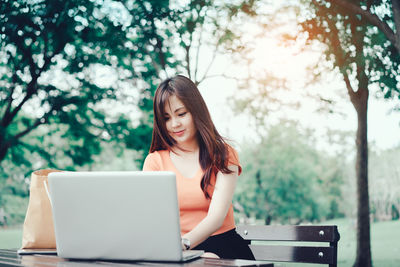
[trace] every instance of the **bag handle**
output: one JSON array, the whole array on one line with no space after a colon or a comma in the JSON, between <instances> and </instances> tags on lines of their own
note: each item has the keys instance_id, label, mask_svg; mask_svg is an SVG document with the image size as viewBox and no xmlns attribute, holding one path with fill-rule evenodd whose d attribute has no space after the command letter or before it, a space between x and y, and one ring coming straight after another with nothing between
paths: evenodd
<instances>
[{"instance_id":1,"label":"bag handle","mask_svg":"<svg viewBox=\"0 0 400 267\"><path fill-rule=\"evenodd\" d=\"M47 183L48 182L44 180L43 182L46 193L50 202L50 205L53 206L52 203L51 197L49 191Z\"/></svg>"}]
</instances>

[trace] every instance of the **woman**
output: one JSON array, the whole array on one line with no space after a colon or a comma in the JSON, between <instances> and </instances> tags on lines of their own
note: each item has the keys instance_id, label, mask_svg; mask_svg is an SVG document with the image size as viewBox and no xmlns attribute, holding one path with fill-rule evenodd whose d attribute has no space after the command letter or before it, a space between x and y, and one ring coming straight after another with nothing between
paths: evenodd
<instances>
[{"instance_id":1,"label":"woman","mask_svg":"<svg viewBox=\"0 0 400 267\"><path fill-rule=\"evenodd\" d=\"M179 75L162 82L156 90L153 104L154 112L154 124L152 141L149 154L144 162L143 171L172 171L176 173L183 249L198 249L213 253L222 258L255 259L245 241L236 233L233 213L232 200L238 175L242 172L236 151L225 142L216 129L203 99L196 85L189 78Z\"/></svg>"}]
</instances>

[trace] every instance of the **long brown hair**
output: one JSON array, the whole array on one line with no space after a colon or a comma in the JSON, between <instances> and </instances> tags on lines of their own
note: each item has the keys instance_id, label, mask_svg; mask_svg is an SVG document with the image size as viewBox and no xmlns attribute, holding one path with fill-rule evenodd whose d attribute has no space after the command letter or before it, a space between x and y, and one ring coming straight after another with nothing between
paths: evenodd
<instances>
[{"instance_id":1,"label":"long brown hair","mask_svg":"<svg viewBox=\"0 0 400 267\"><path fill-rule=\"evenodd\" d=\"M233 173L228 168L228 146L223 137L218 132L212 120L207 107L196 85L188 78L181 75L166 79L160 83L155 93L153 102L154 122L151 147L150 148L150 153L160 150L172 150L173 145L176 145L176 141L168 134L166 127L166 122L164 116L165 106L170 96L174 95L180 99L184 105L187 111L191 113L197 133L200 150L199 151L199 163L204 172L200 185L205 197L209 199L208 187L211 185L211 178L212 174L216 175L218 171L225 173Z\"/></svg>"}]
</instances>

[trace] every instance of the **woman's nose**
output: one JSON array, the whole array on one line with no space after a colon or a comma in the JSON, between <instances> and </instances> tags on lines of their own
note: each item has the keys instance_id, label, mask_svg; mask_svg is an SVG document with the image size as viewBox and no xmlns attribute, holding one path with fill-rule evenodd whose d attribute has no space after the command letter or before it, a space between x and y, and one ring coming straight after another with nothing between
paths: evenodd
<instances>
[{"instance_id":1,"label":"woman's nose","mask_svg":"<svg viewBox=\"0 0 400 267\"><path fill-rule=\"evenodd\" d=\"M172 118L172 127L176 127L180 125L180 122L178 118Z\"/></svg>"}]
</instances>

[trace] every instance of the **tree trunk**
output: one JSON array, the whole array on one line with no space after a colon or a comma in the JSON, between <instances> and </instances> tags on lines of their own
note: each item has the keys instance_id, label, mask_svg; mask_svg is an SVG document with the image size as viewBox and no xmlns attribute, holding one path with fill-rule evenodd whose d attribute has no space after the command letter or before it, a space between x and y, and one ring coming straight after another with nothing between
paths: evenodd
<instances>
[{"instance_id":1,"label":"tree trunk","mask_svg":"<svg viewBox=\"0 0 400 267\"><path fill-rule=\"evenodd\" d=\"M4 140L0 140L0 164L3 161L7 154L9 147L9 145L7 145L5 140L3 139ZM2 135L1 138L3 138Z\"/></svg>"},{"instance_id":2,"label":"tree trunk","mask_svg":"<svg viewBox=\"0 0 400 267\"><path fill-rule=\"evenodd\" d=\"M394 220L398 220L400 217L400 205L392 204L391 215L391 219Z\"/></svg>"},{"instance_id":3,"label":"tree trunk","mask_svg":"<svg viewBox=\"0 0 400 267\"><path fill-rule=\"evenodd\" d=\"M357 246L356 259L353 267L372 267L370 241L370 227L369 204L368 181L368 151L367 128L368 91L368 89L359 89L352 101L357 113L358 124L356 140L357 153L356 162L357 190Z\"/></svg>"},{"instance_id":4,"label":"tree trunk","mask_svg":"<svg viewBox=\"0 0 400 267\"><path fill-rule=\"evenodd\" d=\"M265 225L270 225L272 220L272 219L270 215L268 215L266 216L264 221Z\"/></svg>"}]
</instances>

